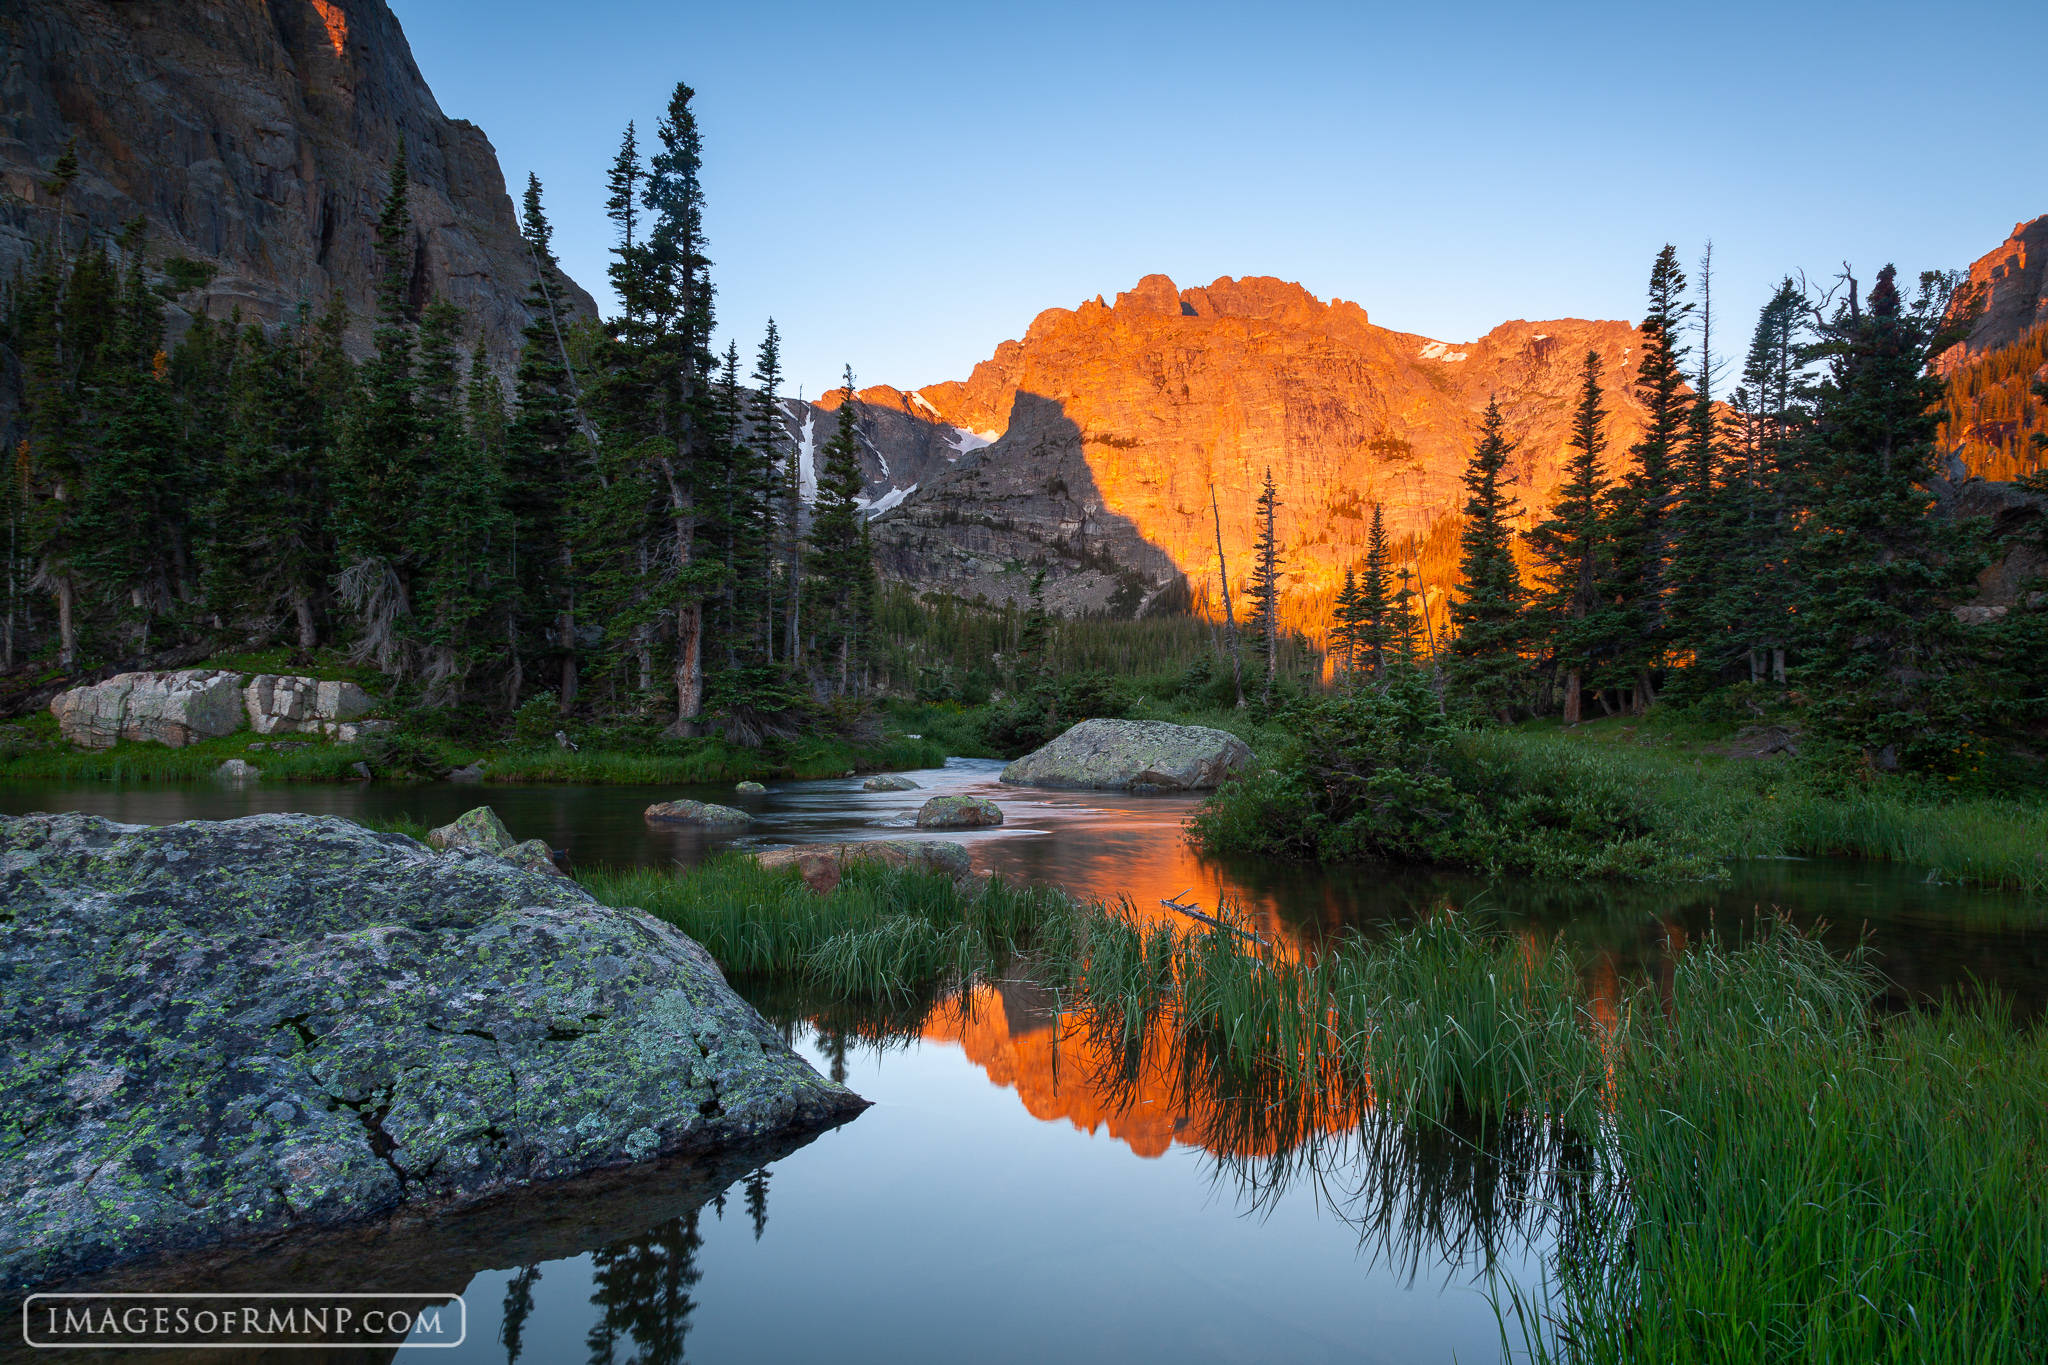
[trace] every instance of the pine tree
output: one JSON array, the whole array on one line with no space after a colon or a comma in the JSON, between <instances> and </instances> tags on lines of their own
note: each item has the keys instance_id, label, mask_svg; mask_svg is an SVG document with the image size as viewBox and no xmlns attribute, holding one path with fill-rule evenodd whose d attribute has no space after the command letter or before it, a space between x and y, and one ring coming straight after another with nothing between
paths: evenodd
<instances>
[{"instance_id":1,"label":"pine tree","mask_svg":"<svg viewBox=\"0 0 2048 1365\"><path fill-rule=\"evenodd\" d=\"M515 380L515 412L505 431L501 463L504 497L510 519L506 532L506 706L515 708L525 690L528 661L552 689L564 713L574 707L579 683L574 537L567 519L585 453L560 311L564 291L538 177L530 176L522 201L522 236L533 271L525 302L530 320L524 329Z\"/></svg>"},{"instance_id":2,"label":"pine tree","mask_svg":"<svg viewBox=\"0 0 2048 1365\"><path fill-rule=\"evenodd\" d=\"M1375 501L1369 532L1364 572L1358 588L1357 627L1355 634L1355 653L1366 665L1375 679L1385 678L1389 652L1396 644L1395 604L1390 589L1390 554L1384 526L1383 505Z\"/></svg>"},{"instance_id":3,"label":"pine tree","mask_svg":"<svg viewBox=\"0 0 2048 1365\"><path fill-rule=\"evenodd\" d=\"M411 287L413 255L407 151L401 140L377 229L379 263L378 310L372 354L361 368L360 396L336 458L336 524L342 570L336 584L359 629L352 656L358 660L374 659L383 671L401 675L409 671L410 618L413 612L411 518L420 501L426 473L415 406L417 383Z\"/></svg>"},{"instance_id":4,"label":"pine tree","mask_svg":"<svg viewBox=\"0 0 2048 1365\"><path fill-rule=\"evenodd\" d=\"M1919 307L1908 307L1887 264L1870 292L1867 312L1859 306L1853 279L1845 302L1819 330L1829 372L1819 387L1807 453L1817 480L1798 546L1808 586L1798 613L1806 659L1799 673L1813 684L1812 717L1824 738L1854 750L1872 770L1945 770L1982 724L1972 707L1970 642L1953 609L1969 596L1981 561L1972 524L1929 516L1942 381L1929 371L1930 345L1940 320L1924 289Z\"/></svg>"},{"instance_id":5,"label":"pine tree","mask_svg":"<svg viewBox=\"0 0 2048 1365\"><path fill-rule=\"evenodd\" d=\"M1523 593L1512 552L1510 522L1521 510L1502 488L1502 477L1515 445L1508 439L1497 401L1490 400L1463 481L1468 493L1460 539L1462 594L1452 605L1451 677L1474 695L1485 710L1511 720L1513 707L1526 699L1528 669L1522 657L1524 626L1522 610Z\"/></svg>"},{"instance_id":6,"label":"pine tree","mask_svg":"<svg viewBox=\"0 0 2048 1365\"><path fill-rule=\"evenodd\" d=\"M795 572L789 565L790 552L800 534L782 495L782 476L788 444L779 394L782 379L779 332L772 317L768 320L752 374L753 391L749 414L750 444L757 457L753 483L765 559L758 567L763 657L772 662L776 655L778 601L785 616L792 610Z\"/></svg>"},{"instance_id":7,"label":"pine tree","mask_svg":"<svg viewBox=\"0 0 2048 1365\"><path fill-rule=\"evenodd\" d=\"M1538 590L1531 615L1548 634L1553 656L1564 675L1563 722L1567 727L1581 722L1581 696L1588 679L1596 679L1602 651L1614 637L1614 625L1605 619L1597 589L1606 569L1606 522L1601 513L1610 487L1602 472L1606 414L1600 382L1602 366L1598 351L1589 350L1583 362L1579 402L1574 414L1564 474L1549 516L1524 536L1535 559Z\"/></svg>"},{"instance_id":8,"label":"pine tree","mask_svg":"<svg viewBox=\"0 0 2048 1365\"><path fill-rule=\"evenodd\" d=\"M1733 399L1736 417L1723 477L1727 583L1715 610L1730 631L1729 652L1746 662L1749 681L1785 683L1794 603L1800 592L1791 545L1795 507L1808 501L1798 462L1807 415L1799 321L1807 302L1804 293L1787 277L1761 312Z\"/></svg>"},{"instance_id":9,"label":"pine tree","mask_svg":"<svg viewBox=\"0 0 2048 1365\"><path fill-rule=\"evenodd\" d=\"M864 547L862 520L858 501L866 484L861 468L852 371L848 366L840 392L835 433L824 449L806 555L809 586L806 595L810 636L824 648L831 672L830 687L843 696L852 689L859 641L858 586L872 576L872 561Z\"/></svg>"},{"instance_id":10,"label":"pine tree","mask_svg":"<svg viewBox=\"0 0 2048 1365\"><path fill-rule=\"evenodd\" d=\"M1329 639L1329 653L1339 677L1348 681L1356 668L1360 633L1359 592L1355 567L1347 567L1342 588L1336 597L1333 624Z\"/></svg>"},{"instance_id":11,"label":"pine tree","mask_svg":"<svg viewBox=\"0 0 2048 1365\"><path fill-rule=\"evenodd\" d=\"M1683 362L1688 350L1678 340L1693 305L1681 299L1687 283L1669 244L1657 255L1650 277L1648 314L1641 325L1642 353L1636 376L1637 397L1645 410L1644 433L1630 450L1629 464L1608 497L1606 539L1611 549L1607 582L1602 585L1602 597L1616 605L1611 646L1616 684L1630 689L1633 709L1639 713L1655 702L1654 669L1662 663L1668 647L1665 599L1670 541L1669 513L1675 496L1676 468L1691 408L1686 400Z\"/></svg>"},{"instance_id":12,"label":"pine tree","mask_svg":"<svg viewBox=\"0 0 2048 1365\"><path fill-rule=\"evenodd\" d=\"M1264 679L1261 694L1261 705L1270 705L1278 667L1279 645L1279 597L1283 563L1279 551L1276 524L1276 512L1280 502L1268 467L1257 503L1259 534L1254 547L1254 565L1252 581L1246 593L1252 604L1255 652L1262 661Z\"/></svg>"}]
</instances>

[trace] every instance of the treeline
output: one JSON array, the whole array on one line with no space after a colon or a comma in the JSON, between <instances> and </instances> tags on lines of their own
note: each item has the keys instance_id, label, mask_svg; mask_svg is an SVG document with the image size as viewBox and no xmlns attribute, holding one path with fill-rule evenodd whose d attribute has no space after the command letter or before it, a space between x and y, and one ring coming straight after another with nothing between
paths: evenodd
<instances>
[{"instance_id":1,"label":"treeline","mask_svg":"<svg viewBox=\"0 0 2048 1365\"><path fill-rule=\"evenodd\" d=\"M1529 526L1504 474L1514 448L1497 405L1487 408L1465 473L1459 593L1452 605L1450 636L1432 656L1447 690L1503 721L1551 714L1575 725L1589 709L1638 715L1660 699L1762 716L1774 706L1798 706L1814 736L1873 769L1961 773L1979 766L1987 736L2033 743L2048 719L2048 618L2038 577L2006 605L1970 605L1993 550L1984 526L1943 506L1963 472L1937 456L1946 387L1931 365L1973 316L1967 299L1954 301L1955 277L1929 272L1909 300L1888 265L1866 295L1847 272L1820 298L1787 278L1761 312L1732 393L1716 396L1707 290L1696 301L1669 246L1653 265L1635 394L1646 414L1642 437L1624 452L1608 451L1606 392L1598 353L1585 356L1562 482L1551 505ZM1356 680L1383 675L1389 657L1415 657L1411 612L1390 578L1376 515L1370 552L1339 598L1332 638L1340 672ZM2039 471L2021 481L2024 492L2048 494Z\"/></svg>"},{"instance_id":2,"label":"treeline","mask_svg":"<svg viewBox=\"0 0 2048 1365\"><path fill-rule=\"evenodd\" d=\"M4 668L45 662L65 671L199 641L220 648L339 646L389 673L417 706L502 715L538 697L663 719L677 735L715 728L742 743L794 732L806 710L870 686L878 586L858 501L863 485L851 402L818 460L816 495L808 502L779 399L780 353L773 321L746 369L735 344L713 354L714 296L703 226L702 150L688 86L678 85L644 158L631 124L610 171L607 211L617 230L609 271L621 312L595 327L570 320L537 178L528 180L521 227L534 271L510 395L460 308L417 287L405 152L401 145L377 227L380 280L371 354L357 364L343 347L350 320L337 297L277 328L200 319L167 347L165 303L204 266L149 260L145 221L72 253L61 229L5 292L0 338L17 362L21 411L4 494ZM47 186L59 205L80 167L68 151Z\"/></svg>"}]
</instances>

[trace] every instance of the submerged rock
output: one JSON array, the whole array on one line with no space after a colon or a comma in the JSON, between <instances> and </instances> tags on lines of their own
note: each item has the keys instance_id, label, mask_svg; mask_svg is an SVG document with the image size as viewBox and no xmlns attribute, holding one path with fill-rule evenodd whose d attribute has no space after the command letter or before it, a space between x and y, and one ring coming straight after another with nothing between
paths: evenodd
<instances>
[{"instance_id":1,"label":"submerged rock","mask_svg":"<svg viewBox=\"0 0 2048 1365\"><path fill-rule=\"evenodd\" d=\"M754 854L755 860L766 869L797 866L810 888L820 894L827 894L839 884L844 867L856 862L872 862L891 867L915 867L952 876L956 882L965 882L973 876L967 849L961 844L944 841L908 840L874 840L832 844L811 844L768 849Z\"/></svg>"},{"instance_id":2,"label":"submerged rock","mask_svg":"<svg viewBox=\"0 0 2048 1365\"><path fill-rule=\"evenodd\" d=\"M753 817L746 812L726 806L689 800L654 803L645 809L644 818L650 822L708 826L727 826L751 823Z\"/></svg>"},{"instance_id":3,"label":"submerged rock","mask_svg":"<svg viewBox=\"0 0 2048 1365\"><path fill-rule=\"evenodd\" d=\"M260 776L260 769L241 758L231 758L220 764L215 770L215 776L225 780L234 781L254 780Z\"/></svg>"},{"instance_id":4,"label":"submerged rock","mask_svg":"<svg viewBox=\"0 0 2048 1365\"><path fill-rule=\"evenodd\" d=\"M1004 821L1003 813L993 802L985 798L954 795L933 797L925 802L918 812L915 823L922 828L975 828L1001 825Z\"/></svg>"},{"instance_id":5,"label":"submerged rock","mask_svg":"<svg viewBox=\"0 0 2048 1365\"><path fill-rule=\"evenodd\" d=\"M868 779L862 784L864 790L883 792L904 791L921 789L921 785L913 780L897 774L882 774Z\"/></svg>"},{"instance_id":6,"label":"submerged rock","mask_svg":"<svg viewBox=\"0 0 2048 1365\"><path fill-rule=\"evenodd\" d=\"M1038 750L1009 764L1000 775L1005 784L1058 788L1171 792L1211 789L1252 760L1251 750L1243 741L1226 732L1210 728L1149 721L1094 719L1077 724Z\"/></svg>"},{"instance_id":7,"label":"submerged rock","mask_svg":"<svg viewBox=\"0 0 2048 1365\"><path fill-rule=\"evenodd\" d=\"M243 724L243 709L239 674L208 669L121 673L100 683L66 690L51 700L50 707L66 740L84 748L107 748L122 740L158 742L176 748L198 740L232 734Z\"/></svg>"},{"instance_id":8,"label":"submerged rock","mask_svg":"<svg viewBox=\"0 0 2048 1365\"><path fill-rule=\"evenodd\" d=\"M272 815L148 828L69 813L0 819L0 1241L0 1277L15 1287L94 1270L143 1255L462 1205L545 1180L825 1126L856 1113L865 1102L817 1075L732 991L700 945L641 911L603 907L570 881L526 870L478 847L436 854L414 840L327 817Z\"/></svg>"}]
</instances>

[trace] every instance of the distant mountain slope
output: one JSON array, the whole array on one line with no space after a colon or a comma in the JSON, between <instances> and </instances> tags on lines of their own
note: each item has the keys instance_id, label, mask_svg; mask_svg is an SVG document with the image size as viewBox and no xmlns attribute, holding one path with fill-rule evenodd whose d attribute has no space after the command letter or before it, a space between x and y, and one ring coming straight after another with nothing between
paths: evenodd
<instances>
[{"instance_id":1,"label":"distant mountain slope","mask_svg":"<svg viewBox=\"0 0 2048 1365\"><path fill-rule=\"evenodd\" d=\"M180 298L189 311L274 321L338 288L358 318L351 343L367 349L375 272L373 225L401 136L409 151L414 187L416 293L432 290L466 308L493 354L509 358L528 317L521 303L533 273L495 151L481 129L443 115L415 63L398 21L381 0L11 0L0 8L0 274L9 275L52 230L55 206L43 183L69 138L76 136L84 171L63 205L68 237L74 245L146 214L158 259L181 255L219 268L211 283ZM577 315L595 316L590 296L572 284L568 304Z\"/></svg>"},{"instance_id":2,"label":"distant mountain slope","mask_svg":"<svg viewBox=\"0 0 2048 1365\"><path fill-rule=\"evenodd\" d=\"M1041 312L1021 342L1005 342L964 381L930 385L901 401L935 430L997 438L930 468L915 490L873 524L887 575L968 595L1019 597L1040 565L1048 566L1054 603L1066 609L1131 611L1215 592L1216 532L1210 504L1213 485L1235 589L1250 563L1257 488L1269 468L1281 495L1279 526L1293 596L1327 594L1364 550L1372 503L1384 502L1390 534L1420 538L1464 501L1460 481L1475 422L1490 397L1497 397L1521 446L1512 469L1516 493L1531 513L1545 509L1556 486L1579 368L1588 349L1601 352L1609 395L1611 460L1638 435L1639 411L1630 392L1639 338L1628 322L1506 322L1475 342L1454 344L1374 326L1357 303L1318 300L1299 285L1257 276L1184 290L1155 274L1115 300Z\"/></svg>"}]
</instances>

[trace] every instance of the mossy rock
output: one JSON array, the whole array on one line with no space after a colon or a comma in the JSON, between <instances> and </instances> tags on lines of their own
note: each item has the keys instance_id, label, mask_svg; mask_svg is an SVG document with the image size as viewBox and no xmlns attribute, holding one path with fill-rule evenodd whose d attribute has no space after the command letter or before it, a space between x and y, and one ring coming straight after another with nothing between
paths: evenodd
<instances>
[{"instance_id":1,"label":"mossy rock","mask_svg":"<svg viewBox=\"0 0 2048 1365\"><path fill-rule=\"evenodd\" d=\"M716 827L745 825L752 822L753 817L746 812L726 806L689 800L654 803L645 809L644 818L650 822Z\"/></svg>"},{"instance_id":2,"label":"mossy rock","mask_svg":"<svg viewBox=\"0 0 2048 1365\"><path fill-rule=\"evenodd\" d=\"M568 879L515 865L494 851L462 847L438 855L417 841L328 817L277 814L148 828L67 813L0 819L0 1278L18 1289L149 1255L475 1202L539 1182L831 1125L864 1103L816 1073L732 990L701 945L637 909L604 907Z\"/></svg>"},{"instance_id":3,"label":"mossy rock","mask_svg":"<svg viewBox=\"0 0 2048 1365\"><path fill-rule=\"evenodd\" d=\"M976 828L998 826L1004 823L1003 813L995 803L985 798L955 795L933 797L922 805L916 818L916 824L922 828Z\"/></svg>"}]
</instances>

